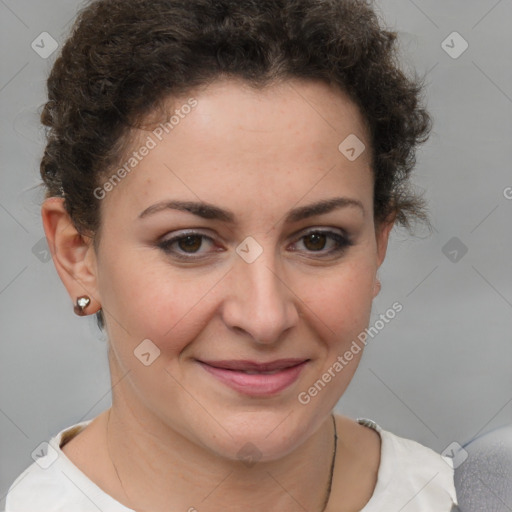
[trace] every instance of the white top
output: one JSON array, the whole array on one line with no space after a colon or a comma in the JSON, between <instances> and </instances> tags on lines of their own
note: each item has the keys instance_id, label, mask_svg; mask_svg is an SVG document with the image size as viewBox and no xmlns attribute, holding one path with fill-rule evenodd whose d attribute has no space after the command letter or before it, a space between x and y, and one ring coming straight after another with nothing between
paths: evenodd
<instances>
[{"instance_id":1,"label":"white top","mask_svg":"<svg viewBox=\"0 0 512 512\"><path fill-rule=\"evenodd\" d=\"M452 458L442 456L434 451L412 440L402 438L384 430L372 420L358 418L358 422L377 431L381 438L381 458L376 486L373 495L361 512L381 512L385 511L416 512L449 512L456 509L457 502L453 476ZM92 420L88 420L76 424L61 431L47 443L42 443L33 454L36 461L17 477L9 489L6 502L6 512L123 512L134 512L108 495L75 466L60 448L63 441L68 441L86 427Z\"/></svg>"}]
</instances>

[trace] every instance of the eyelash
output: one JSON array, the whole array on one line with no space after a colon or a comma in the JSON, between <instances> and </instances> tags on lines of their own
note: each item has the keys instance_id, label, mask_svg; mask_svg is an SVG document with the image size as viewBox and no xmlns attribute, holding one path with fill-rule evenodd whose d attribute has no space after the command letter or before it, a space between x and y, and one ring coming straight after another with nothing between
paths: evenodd
<instances>
[{"instance_id":1,"label":"eyelash","mask_svg":"<svg viewBox=\"0 0 512 512\"><path fill-rule=\"evenodd\" d=\"M178 253L171 249L171 246L180 241L189 238L189 237L205 239L213 241L213 239L199 232L190 231L161 242L157 246L165 252L165 253L182 260L194 261L197 260L204 259L204 256L193 256L194 253L184 253L189 256L184 256L183 253ZM327 252L325 252L318 258L322 258L345 252L344 251L353 244L349 237L336 232L324 230L312 230L301 236L297 241L301 240L315 234L325 235L336 243L337 247ZM322 251L307 251L311 253L322 253Z\"/></svg>"}]
</instances>

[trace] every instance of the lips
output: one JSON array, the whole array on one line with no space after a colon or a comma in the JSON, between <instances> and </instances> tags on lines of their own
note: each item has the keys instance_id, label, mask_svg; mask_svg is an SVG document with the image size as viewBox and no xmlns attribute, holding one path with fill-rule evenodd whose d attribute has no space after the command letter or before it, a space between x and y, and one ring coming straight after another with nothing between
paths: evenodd
<instances>
[{"instance_id":1,"label":"lips","mask_svg":"<svg viewBox=\"0 0 512 512\"><path fill-rule=\"evenodd\" d=\"M197 361L202 368L217 381L243 394L256 397L273 396L290 386L295 382L310 359L290 358L264 362L245 360Z\"/></svg>"},{"instance_id":2,"label":"lips","mask_svg":"<svg viewBox=\"0 0 512 512\"><path fill-rule=\"evenodd\" d=\"M269 362L259 362L247 360L232 360L210 361L200 361L203 363L216 368L251 373L267 373L274 372L295 366L306 361L306 359L292 358L287 359L282 359Z\"/></svg>"}]
</instances>

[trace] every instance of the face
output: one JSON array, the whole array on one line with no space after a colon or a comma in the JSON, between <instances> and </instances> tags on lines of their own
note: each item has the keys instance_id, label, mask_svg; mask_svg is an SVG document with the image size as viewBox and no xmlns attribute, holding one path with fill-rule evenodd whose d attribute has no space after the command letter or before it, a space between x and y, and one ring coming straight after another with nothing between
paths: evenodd
<instances>
[{"instance_id":1,"label":"face","mask_svg":"<svg viewBox=\"0 0 512 512\"><path fill-rule=\"evenodd\" d=\"M140 132L127 158L129 172L114 186L104 186L105 196L101 201L102 237L95 257L96 292L104 311L111 348L110 361L113 374L124 380L114 388L114 403L123 398L142 421L175 431L187 439L225 457L236 458L241 447L251 441L267 461L285 455L318 429L347 387L357 367L362 349L340 368L336 364L369 323L372 300L376 293L376 272L384 256L389 228L376 229L373 217L373 183L369 139L359 110L344 94L320 83L292 81L257 91L235 80L214 83L201 91L174 100L173 110L178 110L168 134L162 127ZM353 134L367 147L357 159L349 158L337 146ZM170 202L204 203L209 207L189 212ZM332 201L331 208L308 209L310 205ZM307 392L324 375L323 386Z\"/></svg>"}]
</instances>

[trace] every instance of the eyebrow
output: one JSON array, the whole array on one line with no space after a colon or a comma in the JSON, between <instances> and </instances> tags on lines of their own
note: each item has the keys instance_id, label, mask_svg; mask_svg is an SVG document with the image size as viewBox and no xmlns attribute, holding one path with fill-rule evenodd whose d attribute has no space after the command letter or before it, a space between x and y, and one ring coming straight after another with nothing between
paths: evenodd
<instances>
[{"instance_id":1,"label":"eyebrow","mask_svg":"<svg viewBox=\"0 0 512 512\"><path fill-rule=\"evenodd\" d=\"M217 220L231 224L235 224L235 216L233 212L218 207L209 203L185 201L171 200L169 201L162 201L147 208L138 215L140 219L161 211L169 209L188 212L205 219ZM359 200L343 197L335 197L293 209L286 216L285 223L293 223L311 217L329 213L339 208L354 207L359 208L364 215L365 211L363 204Z\"/></svg>"}]
</instances>

